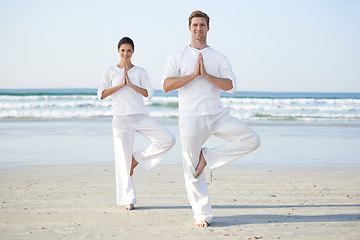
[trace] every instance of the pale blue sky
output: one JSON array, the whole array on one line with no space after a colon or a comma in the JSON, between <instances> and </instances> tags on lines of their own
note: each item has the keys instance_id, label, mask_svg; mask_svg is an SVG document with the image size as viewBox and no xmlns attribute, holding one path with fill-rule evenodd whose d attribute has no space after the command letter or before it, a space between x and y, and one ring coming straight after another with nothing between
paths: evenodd
<instances>
[{"instance_id":1,"label":"pale blue sky","mask_svg":"<svg viewBox=\"0 0 360 240\"><path fill-rule=\"evenodd\" d=\"M118 63L119 59L116 47L118 40L124 36L130 36L135 41L135 52L133 56L133 63L146 69L155 88L161 89L161 75L166 61L170 53L189 44L188 17L193 10L199 9L210 15L210 30L208 34L208 44L226 55L230 61L237 79L238 91L284 91L307 92L360 92L360 1L352 0L296 0L213 1L209 0L203 1L186 0L178 1L145 0L117 1L103 0L99 1L53 0L0 0L0 88L97 88L102 74L107 67Z\"/></svg>"}]
</instances>

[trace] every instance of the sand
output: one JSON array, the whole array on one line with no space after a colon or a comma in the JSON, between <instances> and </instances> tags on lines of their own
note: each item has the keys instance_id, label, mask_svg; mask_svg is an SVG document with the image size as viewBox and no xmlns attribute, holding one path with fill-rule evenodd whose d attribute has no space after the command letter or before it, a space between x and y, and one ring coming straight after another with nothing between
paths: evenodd
<instances>
[{"instance_id":1,"label":"sand","mask_svg":"<svg viewBox=\"0 0 360 240\"><path fill-rule=\"evenodd\" d=\"M186 197L181 165L160 165L152 172L146 172L141 166L135 169L134 180L138 202L134 211L126 211L115 205L115 191L114 168L112 164L97 165L93 164L36 165L11 168L0 168L1 197L0 222L0 239L219 239L360 239L360 168L274 168L228 166L213 172L211 180L208 170L206 171L213 210L213 223L206 229L193 228L192 212Z\"/></svg>"}]
</instances>

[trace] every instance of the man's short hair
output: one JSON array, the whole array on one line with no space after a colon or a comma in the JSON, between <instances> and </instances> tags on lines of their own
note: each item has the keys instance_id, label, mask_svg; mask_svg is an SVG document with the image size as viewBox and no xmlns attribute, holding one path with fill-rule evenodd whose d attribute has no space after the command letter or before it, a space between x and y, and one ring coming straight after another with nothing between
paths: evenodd
<instances>
[{"instance_id":1,"label":"man's short hair","mask_svg":"<svg viewBox=\"0 0 360 240\"><path fill-rule=\"evenodd\" d=\"M206 20L207 25L209 28L209 23L210 19L208 15L205 13L199 10L194 10L196 11L193 11L189 17L189 27L191 24L192 18L197 17L204 17Z\"/></svg>"}]
</instances>

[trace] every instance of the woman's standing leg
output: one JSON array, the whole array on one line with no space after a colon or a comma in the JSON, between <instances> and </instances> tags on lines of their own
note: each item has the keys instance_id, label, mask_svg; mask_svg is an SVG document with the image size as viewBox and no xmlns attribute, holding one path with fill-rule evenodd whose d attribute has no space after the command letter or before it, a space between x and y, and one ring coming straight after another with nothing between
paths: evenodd
<instances>
[{"instance_id":1,"label":"woman's standing leg","mask_svg":"<svg viewBox=\"0 0 360 240\"><path fill-rule=\"evenodd\" d=\"M115 164L116 184L116 188L117 204L119 205L136 204L136 197L132 178L130 175L130 170L132 158L132 154L134 139L135 132L129 120L128 116L114 116L113 123L113 136L114 142Z\"/></svg>"}]
</instances>

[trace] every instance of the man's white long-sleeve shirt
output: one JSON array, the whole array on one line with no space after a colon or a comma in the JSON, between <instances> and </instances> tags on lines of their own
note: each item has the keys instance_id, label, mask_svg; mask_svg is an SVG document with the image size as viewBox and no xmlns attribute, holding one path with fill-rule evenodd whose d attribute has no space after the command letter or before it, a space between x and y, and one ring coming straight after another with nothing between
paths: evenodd
<instances>
[{"instance_id":1,"label":"man's white long-sleeve shirt","mask_svg":"<svg viewBox=\"0 0 360 240\"><path fill-rule=\"evenodd\" d=\"M128 86L124 86L112 95L112 113L114 116L119 115L144 114L148 114L144 106L143 96ZM118 85L122 82L124 72L124 68L120 68L116 66L112 66L106 69L101 80L97 93L98 99L101 99L102 93L105 89L109 89ZM146 72L143 68L137 66L133 66L127 73L131 83L148 91L148 95L147 99L150 99L152 96L154 91L149 78Z\"/></svg>"},{"instance_id":2,"label":"man's white long-sleeve shirt","mask_svg":"<svg viewBox=\"0 0 360 240\"><path fill-rule=\"evenodd\" d=\"M194 72L195 67L199 53L202 54L204 64L206 72L214 77L223 78L227 78L232 81L233 87L228 93L234 93L236 89L236 80L230 64L225 55L218 52L210 47L200 50L194 49L188 45L185 49L179 50L170 55L166 64L163 76L163 81L170 77L180 77L188 75ZM220 94L222 90L212 84L201 76L199 76L179 89L179 113L180 117L184 117L210 115L218 114L223 108L220 101Z\"/></svg>"}]
</instances>

